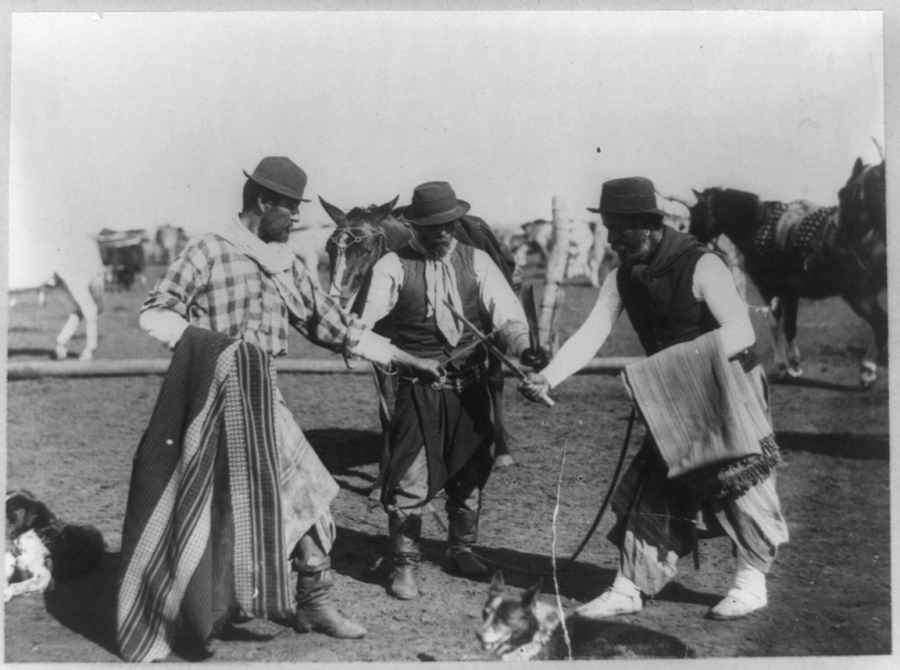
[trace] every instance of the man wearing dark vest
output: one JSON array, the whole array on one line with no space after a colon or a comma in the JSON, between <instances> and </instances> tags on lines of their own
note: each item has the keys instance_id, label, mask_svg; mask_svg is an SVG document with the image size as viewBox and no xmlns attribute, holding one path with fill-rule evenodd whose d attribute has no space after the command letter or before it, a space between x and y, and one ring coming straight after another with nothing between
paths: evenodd
<instances>
[{"instance_id":1,"label":"man wearing dark vest","mask_svg":"<svg viewBox=\"0 0 900 670\"><path fill-rule=\"evenodd\" d=\"M401 599L416 598L422 509L442 488L447 492L446 509L448 516L448 556L463 576L480 576L488 571L471 550L476 541L483 490L492 468L493 431L485 366L486 349L463 323L456 319L447 303L484 333L493 331L513 356L522 354L529 342L525 313L502 273L486 252L456 242L452 232L469 209L447 182L428 182L415 188L411 204L399 211L411 224L414 234L409 244L384 256L374 267L367 301L360 319L369 326L390 315L393 346L416 357L440 362L446 374L440 382L433 383L401 374L390 431L391 455L381 494L388 517L394 568L389 594Z\"/></svg>"},{"instance_id":2,"label":"man wearing dark vest","mask_svg":"<svg viewBox=\"0 0 900 670\"><path fill-rule=\"evenodd\" d=\"M650 430L615 493L612 507L619 517L608 536L620 551L619 569L612 587L577 610L578 614L593 619L640 612L644 597L653 597L676 574L676 560L696 549L700 528L704 537L728 534L736 547L737 569L733 588L709 613L713 619L736 619L767 605L765 576L788 533L775 488L775 467L781 463L768 414L766 378L751 349L755 339L746 304L740 298L726 263L691 237L664 225L651 180L640 177L611 180L603 184L599 208L588 210L599 213L621 265L606 277L590 316L541 373L530 373L518 390L533 401L584 366L604 343L619 315L625 310L648 357L625 370L626 387ZM678 470L679 462L667 459L678 436L690 457L716 466ZM721 430L719 425L746 416L755 432ZM735 442L748 443L754 450L728 461L723 456ZM641 403L643 388L651 398L669 397L669 404ZM719 382L737 390L730 393L726 412ZM696 419L691 412L705 403L712 410ZM712 470L712 480L701 478Z\"/></svg>"}]
</instances>

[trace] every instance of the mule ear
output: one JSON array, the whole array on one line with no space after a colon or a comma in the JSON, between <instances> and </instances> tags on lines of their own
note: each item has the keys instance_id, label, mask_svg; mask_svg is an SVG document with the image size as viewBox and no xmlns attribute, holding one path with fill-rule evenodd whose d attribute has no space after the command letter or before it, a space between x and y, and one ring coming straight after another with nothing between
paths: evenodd
<instances>
[{"instance_id":1,"label":"mule ear","mask_svg":"<svg viewBox=\"0 0 900 670\"><path fill-rule=\"evenodd\" d=\"M493 576L490 586L490 592L492 595L503 590L505 586L502 570L498 570Z\"/></svg>"},{"instance_id":2,"label":"mule ear","mask_svg":"<svg viewBox=\"0 0 900 670\"><path fill-rule=\"evenodd\" d=\"M375 222L379 222L388 216L393 210L399 197L399 193L394 199L372 210L372 213L375 217Z\"/></svg>"},{"instance_id":3,"label":"mule ear","mask_svg":"<svg viewBox=\"0 0 900 670\"><path fill-rule=\"evenodd\" d=\"M527 609L531 607L536 599L536 598L539 593L542 586L542 577L537 582L530 587L527 591L523 593L521 601L522 607Z\"/></svg>"},{"instance_id":4,"label":"mule ear","mask_svg":"<svg viewBox=\"0 0 900 670\"><path fill-rule=\"evenodd\" d=\"M696 190L692 188L693 189L691 189L695 197L698 201L702 199L702 193L701 193Z\"/></svg>"},{"instance_id":5,"label":"mule ear","mask_svg":"<svg viewBox=\"0 0 900 670\"><path fill-rule=\"evenodd\" d=\"M852 172L851 179L856 178L864 169L864 165L860 157L858 157L855 162Z\"/></svg>"},{"instance_id":6,"label":"mule ear","mask_svg":"<svg viewBox=\"0 0 900 670\"><path fill-rule=\"evenodd\" d=\"M320 195L319 200L322 206L335 223L339 224L345 220L346 216L344 212L338 208L324 200Z\"/></svg>"}]
</instances>

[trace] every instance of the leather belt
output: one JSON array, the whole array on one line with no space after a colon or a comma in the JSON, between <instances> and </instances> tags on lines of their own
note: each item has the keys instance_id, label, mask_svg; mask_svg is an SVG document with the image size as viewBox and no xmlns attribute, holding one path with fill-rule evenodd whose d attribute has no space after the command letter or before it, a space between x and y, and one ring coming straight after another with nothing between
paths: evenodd
<instances>
[{"instance_id":1,"label":"leather belt","mask_svg":"<svg viewBox=\"0 0 900 670\"><path fill-rule=\"evenodd\" d=\"M479 381L482 377L482 372L480 366L472 366L459 371L448 371L440 380L433 382L424 382L417 378L411 379L412 383L417 384L427 385L434 390L451 390L459 392Z\"/></svg>"},{"instance_id":2,"label":"leather belt","mask_svg":"<svg viewBox=\"0 0 900 670\"><path fill-rule=\"evenodd\" d=\"M749 373L753 368L760 364L760 362L754 348L750 347L727 359L730 361L738 361L741 365L745 373Z\"/></svg>"}]
</instances>

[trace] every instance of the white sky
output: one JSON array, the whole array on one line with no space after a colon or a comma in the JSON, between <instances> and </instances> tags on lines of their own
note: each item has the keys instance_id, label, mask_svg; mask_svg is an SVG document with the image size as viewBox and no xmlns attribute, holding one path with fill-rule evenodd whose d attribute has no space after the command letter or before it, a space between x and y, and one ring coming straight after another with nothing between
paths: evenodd
<instances>
[{"instance_id":1,"label":"white sky","mask_svg":"<svg viewBox=\"0 0 900 670\"><path fill-rule=\"evenodd\" d=\"M807 199L833 205L855 159L880 160L872 138L884 145L884 87L881 12L378 12L176 13L16 13L12 15L10 170L10 271L44 244L64 245L68 235L108 228L154 228L169 221L194 234L217 228L225 216L238 210L244 177L264 155L287 155L306 170L310 180L301 214L311 222L328 219L315 198L320 195L340 208L386 202L398 194L406 205L416 184L444 179L491 225L509 225L551 215L551 197L562 194L573 210L596 205L602 180L638 174L652 178L660 191L691 199L691 188L723 186L751 191L771 200Z\"/></svg>"}]
</instances>

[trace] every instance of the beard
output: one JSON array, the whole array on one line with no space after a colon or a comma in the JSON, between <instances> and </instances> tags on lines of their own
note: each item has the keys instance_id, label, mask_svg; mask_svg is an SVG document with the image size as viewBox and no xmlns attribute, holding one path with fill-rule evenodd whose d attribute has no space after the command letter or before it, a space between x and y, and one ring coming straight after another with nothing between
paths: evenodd
<instances>
[{"instance_id":1,"label":"beard","mask_svg":"<svg viewBox=\"0 0 900 670\"><path fill-rule=\"evenodd\" d=\"M436 259L443 258L449 253L452 241L452 238L445 240L441 239L427 243L428 244L423 243L423 246L429 258Z\"/></svg>"},{"instance_id":2,"label":"beard","mask_svg":"<svg viewBox=\"0 0 900 670\"><path fill-rule=\"evenodd\" d=\"M261 218L258 231L258 235L261 240L266 243L274 242L279 243L285 243L288 241L291 228L293 224L290 214L278 208L273 208L263 214Z\"/></svg>"}]
</instances>

